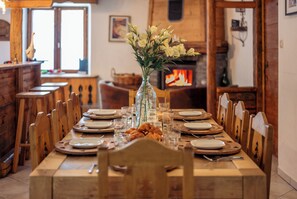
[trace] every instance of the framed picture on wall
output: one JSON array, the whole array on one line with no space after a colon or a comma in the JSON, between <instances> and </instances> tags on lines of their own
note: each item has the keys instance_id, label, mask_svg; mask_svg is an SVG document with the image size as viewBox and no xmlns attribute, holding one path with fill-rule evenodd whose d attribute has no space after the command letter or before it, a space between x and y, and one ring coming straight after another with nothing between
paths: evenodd
<instances>
[{"instance_id":1,"label":"framed picture on wall","mask_svg":"<svg viewBox=\"0 0 297 199\"><path fill-rule=\"evenodd\" d=\"M129 16L112 15L110 16L109 17L109 41L112 42L125 42L125 37L128 32L128 23L130 23L131 19L131 17Z\"/></svg>"},{"instance_id":2,"label":"framed picture on wall","mask_svg":"<svg viewBox=\"0 0 297 199\"><path fill-rule=\"evenodd\" d=\"M285 14L287 15L296 14L297 12L297 0L285 0Z\"/></svg>"}]
</instances>

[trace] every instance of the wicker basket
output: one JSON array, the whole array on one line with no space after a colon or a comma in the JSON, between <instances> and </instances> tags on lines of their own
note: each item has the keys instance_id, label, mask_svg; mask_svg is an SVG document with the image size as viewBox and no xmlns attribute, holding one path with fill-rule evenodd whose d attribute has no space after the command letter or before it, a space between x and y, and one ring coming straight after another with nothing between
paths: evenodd
<instances>
[{"instance_id":1,"label":"wicker basket","mask_svg":"<svg viewBox=\"0 0 297 199\"><path fill-rule=\"evenodd\" d=\"M132 73L116 73L115 69L113 68L112 67L111 74L111 75L113 79L113 83L118 86L128 87L131 86L139 86L141 83L142 79L141 75L139 75Z\"/></svg>"}]
</instances>

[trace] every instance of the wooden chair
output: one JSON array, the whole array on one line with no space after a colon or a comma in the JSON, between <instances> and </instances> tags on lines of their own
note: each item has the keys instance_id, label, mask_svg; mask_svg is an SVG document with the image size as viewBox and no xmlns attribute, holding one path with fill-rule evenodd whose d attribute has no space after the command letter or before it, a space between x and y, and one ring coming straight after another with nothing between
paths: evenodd
<instances>
[{"instance_id":1,"label":"wooden chair","mask_svg":"<svg viewBox=\"0 0 297 199\"><path fill-rule=\"evenodd\" d=\"M249 133L248 150L248 154L253 161L265 172L267 181L267 196L269 196L270 187L271 169L272 160L273 146L273 128L268 122L264 112L258 112L256 116L251 115L250 117L249 126Z\"/></svg>"},{"instance_id":2,"label":"wooden chair","mask_svg":"<svg viewBox=\"0 0 297 199\"><path fill-rule=\"evenodd\" d=\"M135 104L135 97L137 93L137 90L129 89L129 106L133 106L131 105Z\"/></svg>"},{"instance_id":3,"label":"wooden chair","mask_svg":"<svg viewBox=\"0 0 297 199\"><path fill-rule=\"evenodd\" d=\"M154 87L154 92L155 90L157 98L156 102L156 106L158 106L159 102L169 102L170 104L170 91L168 90L163 90L159 89L156 87ZM129 106L133 106L131 105L135 103L135 97L137 93L137 90L134 90L130 89L129 92Z\"/></svg>"},{"instance_id":4,"label":"wooden chair","mask_svg":"<svg viewBox=\"0 0 297 199\"><path fill-rule=\"evenodd\" d=\"M66 98L65 97L65 91L68 85L68 82L46 82L44 83L40 86L45 87L59 87L59 92L56 96L56 100L60 100L64 102Z\"/></svg>"},{"instance_id":5,"label":"wooden chair","mask_svg":"<svg viewBox=\"0 0 297 199\"><path fill-rule=\"evenodd\" d=\"M35 123L32 123L29 128L30 140L30 146L31 162L32 170L34 170L38 165L45 157L48 153L52 151L54 147L53 144L53 140L51 132L51 128L50 119L48 115L47 115L43 112L39 112L37 115Z\"/></svg>"},{"instance_id":6,"label":"wooden chair","mask_svg":"<svg viewBox=\"0 0 297 199\"><path fill-rule=\"evenodd\" d=\"M232 102L229 97L228 93L224 93L224 94L219 96L218 106L217 115L217 122L225 128L223 129L227 132L226 133L230 134L231 130L232 112Z\"/></svg>"},{"instance_id":7,"label":"wooden chair","mask_svg":"<svg viewBox=\"0 0 297 199\"><path fill-rule=\"evenodd\" d=\"M100 147L98 151L98 163L99 167L98 182L99 199L108 198L109 190L111 181L109 181L108 174L109 166L118 165L123 165L127 167L127 169L124 173L124 182L123 195L127 198L133 199L136 198L140 198L139 194L145 198L150 194L150 198L168 198L169 187L168 186L168 179L165 166L172 165L179 166L183 166L183 199L193 199L194 184L193 179L193 155L191 147L187 147L183 150L173 150L166 147L153 139L145 138L140 138L134 140L122 149L116 150L109 150L105 147Z\"/></svg>"},{"instance_id":8,"label":"wooden chair","mask_svg":"<svg viewBox=\"0 0 297 199\"><path fill-rule=\"evenodd\" d=\"M249 113L245 108L244 102L239 100L237 104L236 102L233 106L232 121L231 127L231 131L230 136L231 134L232 139L241 144L242 148L246 153L247 151L247 140L248 136L249 118Z\"/></svg>"},{"instance_id":9,"label":"wooden chair","mask_svg":"<svg viewBox=\"0 0 297 199\"><path fill-rule=\"evenodd\" d=\"M59 87L49 87L38 86L34 87L30 89L28 89L32 92L50 92L50 94L48 98L48 108L47 106L48 110L48 113L52 111L54 108L56 100L56 95L55 93L59 91Z\"/></svg>"},{"instance_id":10,"label":"wooden chair","mask_svg":"<svg viewBox=\"0 0 297 199\"><path fill-rule=\"evenodd\" d=\"M170 108L173 109L194 109L201 108L205 110L207 110L206 99L206 87L184 87L182 88L178 88L170 90Z\"/></svg>"},{"instance_id":11,"label":"wooden chair","mask_svg":"<svg viewBox=\"0 0 297 199\"><path fill-rule=\"evenodd\" d=\"M40 112L47 112L47 100L51 92L23 92L16 94L16 99L19 99L19 104L17 124L17 128L15 138L15 142L13 162L12 170L13 174L17 172L17 168L19 163L23 166L25 160L26 150L24 149L29 149L30 146L29 141L29 133L28 129L29 125L35 121L37 113ZM26 106L27 106L28 111L24 111Z\"/></svg>"},{"instance_id":12,"label":"wooden chair","mask_svg":"<svg viewBox=\"0 0 297 199\"><path fill-rule=\"evenodd\" d=\"M104 81L100 81L99 85L99 89L100 101L101 108L106 109L119 109L124 106L128 106L129 104L129 89L128 89L113 85L111 82ZM132 104L135 102L134 101L130 103Z\"/></svg>"},{"instance_id":13,"label":"wooden chair","mask_svg":"<svg viewBox=\"0 0 297 199\"><path fill-rule=\"evenodd\" d=\"M70 96L70 99L67 100L67 109L68 123L68 127L70 128L77 123L78 123L82 116L81 106L80 103L79 96L73 92L72 92Z\"/></svg>"},{"instance_id":14,"label":"wooden chair","mask_svg":"<svg viewBox=\"0 0 297 199\"><path fill-rule=\"evenodd\" d=\"M51 115L51 122L53 135L53 139L54 143L55 143L61 140L70 130L68 122L68 118L67 114L66 103L59 100L60 101L57 101L55 108L52 112Z\"/></svg>"}]
</instances>

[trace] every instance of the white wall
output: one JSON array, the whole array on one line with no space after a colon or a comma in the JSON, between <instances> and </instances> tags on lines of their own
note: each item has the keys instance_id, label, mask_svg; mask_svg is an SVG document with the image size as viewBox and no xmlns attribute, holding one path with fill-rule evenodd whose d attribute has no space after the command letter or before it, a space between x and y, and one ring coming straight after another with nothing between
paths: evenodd
<instances>
[{"instance_id":1,"label":"white wall","mask_svg":"<svg viewBox=\"0 0 297 199\"><path fill-rule=\"evenodd\" d=\"M100 0L98 5L92 5L91 29L91 58L90 62L91 68L91 74L99 74L100 78L107 80L111 80L111 69L114 67L117 73L122 73L126 72L130 73L134 72L137 73L141 73L140 67L135 60L131 47L127 43L117 42L109 42L108 39L109 15L127 15L131 16L131 23L136 24L142 31L147 27L148 15L148 6L149 0Z\"/></svg>"},{"instance_id":2,"label":"white wall","mask_svg":"<svg viewBox=\"0 0 297 199\"><path fill-rule=\"evenodd\" d=\"M234 19L241 20L241 15L233 9L225 9L225 34L226 40L229 44L228 59L228 75L230 80L233 85L244 86L253 86L253 23L252 25L253 17L253 9L246 9L246 13L245 18L247 22L248 26L248 31L241 34L247 33L247 37L243 47L241 42L233 37L232 38L232 34L237 37L238 37L239 32L235 31L230 31L231 24L231 20Z\"/></svg>"},{"instance_id":3,"label":"white wall","mask_svg":"<svg viewBox=\"0 0 297 199\"><path fill-rule=\"evenodd\" d=\"M297 66L296 62L297 48L297 39L296 35L297 29L297 14L289 16L285 16L285 3L283 0L279 0L278 7L279 5L279 41L283 41L283 48L279 48L279 115L279 128L278 126L279 138L278 142L279 146L278 162L279 160L279 173L297 189L297 126Z\"/></svg>"},{"instance_id":4,"label":"white wall","mask_svg":"<svg viewBox=\"0 0 297 199\"><path fill-rule=\"evenodd\" d=\"M6 61L10 60L10 45L9 41L0 41L0 64L3 64L4 61ZM2 9L0 12L0 19L4 20L10 23L10 9L7 9L5 14L2 14Z\"/></svg>"}]
</instances>

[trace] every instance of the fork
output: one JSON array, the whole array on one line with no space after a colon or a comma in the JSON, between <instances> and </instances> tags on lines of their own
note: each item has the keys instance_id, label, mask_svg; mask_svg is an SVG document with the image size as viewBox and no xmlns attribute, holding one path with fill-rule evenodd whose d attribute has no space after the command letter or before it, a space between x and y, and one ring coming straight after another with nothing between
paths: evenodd
<instances>
[{"instance_id":1,"label":"fork","mask_svg":"<svg viewBox=\"0 0 297 199\"><path fill-rule=\"evenodd\" d=\"M238 160L243 159L243 157L241 156L228 156L216 158L211 158L205 155L203 155L204 158L212 162L217 161L223 161Z\"/></svg>"},{"instance_id":2,"label":"fork","mask_svg":"<svg viewBox=\"0 0 297 199\"><path fill-rule=\"evenodd\" d=\"M97 165L96 163L93 163L89 169L88 172L90 174L92 174L94 169Z\"/></svg>"},{"instance_id":3,"label":"fork","mask_svg":"<svg viewBox=\"0 0 297 199\"><path fill-rule=\"evenodd\" d=\"M192 136L199 139L202 138L214 138L212 139L219 138L224 138L224 136L222 135L210 135L198 136L194 134L191 134Z\"/></svg>"}]
</instances>

